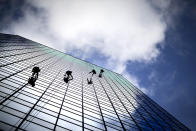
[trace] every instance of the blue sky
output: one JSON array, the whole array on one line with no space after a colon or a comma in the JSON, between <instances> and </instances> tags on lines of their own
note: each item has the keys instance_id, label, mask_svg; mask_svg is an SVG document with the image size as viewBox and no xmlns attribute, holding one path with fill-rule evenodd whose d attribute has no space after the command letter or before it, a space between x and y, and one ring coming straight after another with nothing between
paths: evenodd
<instances>
[{"instance_id":1,"label":"blue sky","mask_svg":"<svg viewBox=\"0 0 196 131\"><path fill-rule=\"evenodd\" d=\"M25 1L1 0L0 5L0 32L7 33L17 34L57 49L85 60L112 70L122 74L126 77L160 105L191 129L196 131L196 106L195 102L196 98L195 92L196 92L195 84L196 78L196 36L196 2L193 0L185 1L181 0L177 1L171 0L117 0L113 1L109 0L92 0L94 1L84 0L79 2L75 0L63 0L58 2L50 1L33 0L30 2Z\"/></svg>"}]
</instances>

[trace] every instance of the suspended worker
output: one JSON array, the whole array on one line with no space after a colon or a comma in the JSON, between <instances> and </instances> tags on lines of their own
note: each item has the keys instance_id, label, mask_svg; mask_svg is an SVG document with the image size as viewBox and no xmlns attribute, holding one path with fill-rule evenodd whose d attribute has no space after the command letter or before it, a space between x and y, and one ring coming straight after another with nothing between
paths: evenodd
<instances>
[{"instance_id":1,"label":"suspended worker","mask_svg":"<svg viewBox=\"0 0 196 131\"><path fill-rule=\"evenodd\" d=\"M90 72L88 73L91 74L92 72L92 76L97 73L96 72L94 69Z\"/></svg>"},{"instance_id":2,"label":"suspended worker","mask_svg":"<svg viewBox=\"0 0 196 131\"><path fill-rule=\"evenodd\" d=\"M99 75L100 78L102 78L102 75L104 71L105 70L101 69Z\"/></svg>"},{"instance_id":3,"label":"suspended worker","mask_svg":"<svg viewBox=\"0 0 196 131\"><path fill-rule=\"evenodd\" d=\"M88 77L87 80L88 84L92 84L93 82L92 83L92 79L91 77L89 81Z\"/></svg>"},{"instance_id":4,"label":"suspended worker","mask_svg":"<svg viewBox=\"0 0 196 131\"><path fill-rule=\"evenodd\" d=\"M37 80L38 78L38 76L40 71L39 67L34 67L32 70L33 74L32 72L32 77L36 78Z\"/></svg>"},{"instance_id":5,"label":"suspended worker","mask_svg":"<svg viewBox=\"0 0 196 131\"><path fill-rule=\"evenodd\" d=\"M72 71L68 71L70 70L66 71L66 72L64 76L64 80L67 84L70 80L73 80Z\"/></svg>"},{"instance_id":6,"label":"suspended worker","mask_svg":"<svg viewBox=\"0 0 196 131\"><path fill-rule=\"evenodd\" d=\"M91 74L91 73L93 74L89 77L91 78L87 78L87 82L88 84L92 84L93 83L92 80L93 75L97 73L96 72L94 69L90 72L88 73Z\"/></svg>"},{"instance_id":7,"label":"suspended worker","mask_svg":"<svg viewBox=\"0 0 196 131\"><path fill-rule=\"evenodd\" d=\"M33 88L35 85L35 83L38 78L39 73L40 71L39 67L33 67L32 71L32 75L31 78L28 79L28 83L31 85L32 85Z\"/></svg>"}]
</instances>

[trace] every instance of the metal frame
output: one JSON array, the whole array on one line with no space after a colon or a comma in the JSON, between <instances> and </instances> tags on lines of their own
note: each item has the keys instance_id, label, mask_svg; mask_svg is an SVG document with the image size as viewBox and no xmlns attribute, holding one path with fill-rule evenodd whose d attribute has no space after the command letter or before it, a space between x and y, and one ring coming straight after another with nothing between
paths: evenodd
<instances>
[{"instance_id":1,"label":"metal frame","mask_svg":"<svg viewBox=\"0 0 196 131\"><path fill-rule=\"evenodd\" d=\"M190 130L171 115L128 81L120 75L111 71L104 69L103 77L101 78L94 76L92 85L88 85L86 81L89 70L96 69L98 71L102 68L70 56L58 51L27 39L14 35L5 35L0 33L0 41L1 45L0 54L0 127L5 127L10 129L8 130L23 130L40 128L44 128L47 130L56 130L60 128L64 130L97 130L101 131L114 130L168 130ZM27 84L27 78L31 75L31 69L35 66L41 67L41 72L34 88ZM72 70L74 79L67 84L64 83L63 79L63 75L66 70ZM12 120L4 119L4 115L13 119Z\"/></svg>"}]
</instances>

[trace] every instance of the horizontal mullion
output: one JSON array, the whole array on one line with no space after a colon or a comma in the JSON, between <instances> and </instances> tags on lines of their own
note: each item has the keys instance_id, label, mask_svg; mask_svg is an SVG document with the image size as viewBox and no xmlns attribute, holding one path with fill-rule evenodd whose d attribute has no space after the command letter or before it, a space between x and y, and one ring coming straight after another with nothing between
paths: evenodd
<instances>
[{"instance_id":1,"label":"horizontal mullion","mask_svg":"<svg viewBox=\"0 0 196 131\"><path fill-rule=\"evenodd\" d=\"M3 58L15 56L17 57L21 55L22 55L26 54L24 55L37 52L41 52L45 50L50 50L48 49L40 49L38 50L26 52L15 54L8 55L2 56L0 56L0 58Z\"/></svg>"},{"instance_id":2,"label":"horizontal mullion","mask_svg":"<svg viewBox=\"0 0 196 131\"><path fill-rule=\"evenodd\" d=\"M0 52L2 52L6 51L6 52L18 50L24 50L28 49L26 50L39 48L45 48L43 47L38 46L29 48L28 47L24 48L20 48L16 49L18 48L10 49L0 50Z\"/></svg>"},{"instance_id":3,"label":"horizontal mullion","mask_svg":"<svg viewBox=\"0 0 196 131\"><path fill-rule=\"evenodd\" d=\"M0 67L4 67L10 65L21 62L27 60L35 58L41 56L48 54L52 52L54 52L55 51L51 51L51 52L49 52L37 55L37 56L30 57L23 59L22 59L18 61L16 61L2 65L0 65Z\"/></svg>"}]
</instances>

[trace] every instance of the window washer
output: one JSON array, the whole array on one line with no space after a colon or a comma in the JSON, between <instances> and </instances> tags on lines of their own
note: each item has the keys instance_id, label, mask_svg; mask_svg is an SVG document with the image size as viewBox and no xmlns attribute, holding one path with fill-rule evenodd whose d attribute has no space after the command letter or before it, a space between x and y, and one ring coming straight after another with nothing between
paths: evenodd
<instances>
[{"instance_id":1,"label":"window washer","mask_svg":"<svg viewBox=\"0 0 196 131\"><path fill-rule=\"evenodd\" d=\"M105 70L101 69L99 75L100 78L102 78L102 75L104 71Z\"/></svg>"},{"instance_id":2,"label":"window washer","mask_svg":"<svg viewBox=\"0 0 196 131\"><path fill-rule=\"evenodd\" d=\"M90 77L90 81L88 77L87 79L87 83L89 84L92 84L93 83L92 80L93 75L97 73L96 72L94 69L90 72L88 73L91 74L92 72L92 76Z\"/></svg>"},{"instance_id":3,"label":"window washer","mask_svg":"<svg viewBox=\"0 0 196 131\"><path fill-rule=\"evenodd\" d=\"M39 67L34 67L32 70L33 74L32 72L32 77L36 78L37 80L38 78L38 76L40 71Z\"/></svg>"},{"instance_id":4,"label":"window washer","mask_svg":"<svg viewBox=\"0 0 196 131\"><path fill-rule=\"evenodd\" d=\"M40 71L39 67L33 67L32 71L32 75L31 78L28 79L28 83L31 85L32 85L33 88L35 85L35 83L38 78L39 73Z\"/></svg>"},{"instance_id":5,"label":"window washer","mask_svg":"<svg viewBox=\"0 0 196 131\"><path fill-rule=\"evenodd\" d=\"M70 70L66 71L66 72L64 76L64 80L67 84L70 80L73 80L72 71L68 71Z\"/></svg>"},{"instance_id":6,"label":"window washer","mask_svg":"<svg viewBox=\"0 0 196 131\"><path fill-rule=\"evenodd\" d=\"M92 72L92 78L95 73L96 75L96 71L94 69L90 72L88 73L91 74Z\"/></svg>"},{"instance_id":7,"label":"window washer","mask_svg":"<svg viewBox=\"0 0 196 131\"><path fill-rule=\"evenodd\" d=\"M91 77L89 81L87 77L87 80L88 84L92 84L92 79Z\"/></svg>"}]
</instances>

